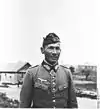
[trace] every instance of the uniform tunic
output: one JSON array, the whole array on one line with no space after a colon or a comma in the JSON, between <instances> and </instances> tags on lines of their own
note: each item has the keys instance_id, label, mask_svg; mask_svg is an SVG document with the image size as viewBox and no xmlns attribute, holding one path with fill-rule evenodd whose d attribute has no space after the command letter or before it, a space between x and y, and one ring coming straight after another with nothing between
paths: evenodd
<instances>
[{"instance_id":1,"label":"uniform tunic","mask_svg":"<svg viewBox=\"0 0 100 109\"><path fill-rule=\"evenodd\" d=\"M28 108L32 107L37 108L77 108L77 102L76 98L75 91L73 83L72 76L68 68L65 67L60 65L56 65L55 67L51 69L50 66L43 63L41 65L29 68L24 78L23 84L22 87L20 94L20 107L23 108Z\"/></svg>"}]
</instances>

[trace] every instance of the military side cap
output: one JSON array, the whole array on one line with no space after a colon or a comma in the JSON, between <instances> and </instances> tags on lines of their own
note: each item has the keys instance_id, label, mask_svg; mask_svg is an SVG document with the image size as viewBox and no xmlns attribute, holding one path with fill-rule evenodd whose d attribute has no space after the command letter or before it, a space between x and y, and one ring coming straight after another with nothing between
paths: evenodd
<instances>
[{"instance_id":1,"label":"military side cap","mask_svg":"<svg viewBox=\"0 0 100 109\"><path fill-rule=\"evenodd\" d=\"M49 44L51 44L55 43L60 42L60 38L54 33L50 33L44 38L42 39L44 39L43 42L43 47Z\"/></svg>"}]
</instances>

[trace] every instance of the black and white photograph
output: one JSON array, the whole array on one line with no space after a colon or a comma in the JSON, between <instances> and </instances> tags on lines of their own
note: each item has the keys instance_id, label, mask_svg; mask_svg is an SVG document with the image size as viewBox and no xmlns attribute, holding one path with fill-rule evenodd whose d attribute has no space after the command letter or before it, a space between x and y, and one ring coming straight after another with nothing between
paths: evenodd
<instances>
[{"instance_id":1,"label":"black and white photograph","mask_svg":"<svg viewBox=\"0 0 100 109\"><path fill-rule=\"evenodd\" d=\"M53 108L86 109L100 109L100 73L100 65L99 58L100 54L99 50L100 42L99 44L100 28L100 0L0 0L0 108Z\"/></svg>"}]
</instances>

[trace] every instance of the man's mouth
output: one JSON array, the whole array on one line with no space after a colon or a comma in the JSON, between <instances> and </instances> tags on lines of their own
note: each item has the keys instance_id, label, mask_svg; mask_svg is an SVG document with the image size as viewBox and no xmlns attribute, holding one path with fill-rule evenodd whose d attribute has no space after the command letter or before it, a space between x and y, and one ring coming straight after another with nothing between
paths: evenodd
<instances>
[{"instance_id":1,"label":"man's mouth","mask_svg":"<svg viewBox=\"0 0 100 109\"><path fill-rule=\"evenodd\" d=\"M58 56L52 56L52 60L57 60L58 58Z\"/></svg>"}]
</instances>

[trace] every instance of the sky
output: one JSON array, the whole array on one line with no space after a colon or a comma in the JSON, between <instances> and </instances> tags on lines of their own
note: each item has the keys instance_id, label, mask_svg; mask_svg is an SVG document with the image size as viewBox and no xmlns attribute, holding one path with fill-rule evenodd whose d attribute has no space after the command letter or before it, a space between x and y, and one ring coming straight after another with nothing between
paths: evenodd
<instances>
[{"instance_id":1,"label":"sky","mask_svg":"<svg viewBox=\"0 0 100 109\"><path fill-rule=\"evenodd\" d=\"M4 63L22 61L26 61L31 63L32 64L40 64L44 57L41 53L40 48L42 44L43 39L48 33L53 32L57 34L60 37L61 41L61 49L62 49L60 58L59 62L62 64L82 64L87 63L99 65L99 53L100 55L99 49L100 43L99 45L100 27L100 1L98 0L0 0L0 63Z\"/></svg>"}]
</instances>

